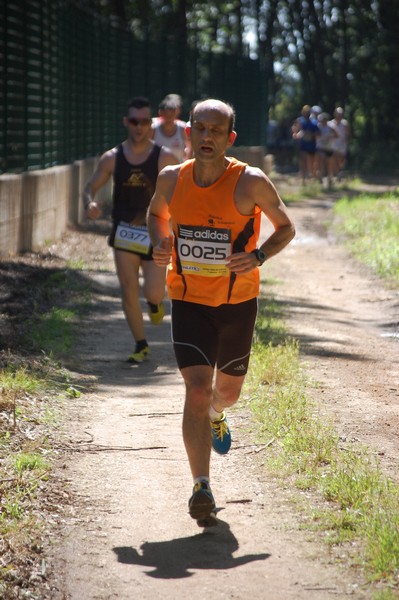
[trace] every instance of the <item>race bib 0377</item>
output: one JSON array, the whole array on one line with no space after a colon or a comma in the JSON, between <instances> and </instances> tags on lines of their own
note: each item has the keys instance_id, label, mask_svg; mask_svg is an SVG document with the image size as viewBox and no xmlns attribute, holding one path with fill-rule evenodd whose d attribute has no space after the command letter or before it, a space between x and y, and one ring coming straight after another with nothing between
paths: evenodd
<instances>
[{"instance_id":1,"label":"race bib 0377","mask_svg":"<svg viewBox=\"0 0 399 600\"><path fill-rule=\"evenodd\" d=\"M147 228L146 226L133 226L122 222L118 224L115 235L114 246L117 249L121 249L145 255L148 255L150 251L151 243Z\"/></svg>"},{"instance_id":2,"label":"race bib 0377","mask_svg":"<svg viewBox=\"0 0 399 600\"><path fill-rule=\"evenodd\" d=\"M229 271L226 265L226 259L231 253L231 230L229 229L194 226L178 225L178 238L177 251L183 273L212 277L229 276Z\"/></svg>"}]
</instances>

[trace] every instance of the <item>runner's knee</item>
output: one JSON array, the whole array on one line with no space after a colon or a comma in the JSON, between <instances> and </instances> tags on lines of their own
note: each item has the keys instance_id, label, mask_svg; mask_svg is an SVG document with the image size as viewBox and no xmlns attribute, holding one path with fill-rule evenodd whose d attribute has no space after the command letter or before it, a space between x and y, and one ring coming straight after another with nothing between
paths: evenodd
<instances>
[{"instance_id":1,"label":"runner's knee","mask_svg":"<svg viewBox=\"0 0 399 600\"><path fill-rule=\"evenodd\" d=\"M194 382L186 383L186 405L197 412L208 411L212 395L212 389L211 384L206 383L198 381Z\"/></svg>"},{"instance_id":2,"label":"runner's knee","mask_svg":"<svg viewBox=\"0 0 399 600\"><path fill-rule=\"evenodd\" d=\"M221 404L226 407L234 405L238 401L241 391L242 383L235 382L228 383L218 384L213 392L213 396L215 403Z\"/></svg>"}]
</instances>

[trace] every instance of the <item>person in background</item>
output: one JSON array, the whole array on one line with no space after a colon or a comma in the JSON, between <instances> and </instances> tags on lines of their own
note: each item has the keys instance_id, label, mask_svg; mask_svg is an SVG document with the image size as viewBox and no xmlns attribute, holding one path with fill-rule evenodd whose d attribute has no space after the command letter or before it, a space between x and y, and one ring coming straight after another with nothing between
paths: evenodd
<instances>
[{"instance_id":1,"label":"person in background","mask_svg":"<svg viewBox=\"0 0 399 600\"><path fill-rule=\"evenodd\" d=\"M152 122L152 135L153 139L157 145L166 147L170 149L176 157L179 163L183 162L189 154L189 150L186 129L186 124L178 118L181 111L181 103L177 99L179 96L175 94L170 94L163 99L159 105L158 118Z\"/></svg>"},{"instance_id":2,"label":"person in background","mask_svg":"<svg viewBox=\"0 0 399 600\"><path fill-rule=\"evenodd\" d=\"M280 136L280 128L278 123L274 116L274 112L271 107L268 114L266 132L266 143L267 151L271 153L275 151L278 147L278 144Z\"/></svg>"},{"instance_id":3,"label":"person in background","mask_svg":"<svg viewBox=\"0 0 399 600\"><path fill-rule=\"evenodd\" d=\"M195 158L180 165L168 167L161 171L148 212L147 221L153 245L154 262L160 267L168 266L167 285L172 307L172 340L177 363L185 383L185 401L183 415L183 436L194 485L189 502L189 514L202 527L217 525L216 506L210 484L210 463L211 447L220 454L226 454L230 449L231 435L225 411L238 401L248 367L256 315L260 281L259 267L286 246L294 236L294 226L274 186L264 172L225 155L236 138L234 127L235 114L231 106L217 99L207 99L196 104L191 114L191 125L188 131ZM259 244L260 225L262 213L270 222L274 231Z\"/></svg>"},{"instance_id":4,"label":"person in background","mask_svg":"<svg viewBox=\"0 0 399 600\"><path fill-rule=\"evenodd\" d=\"M139 363L148 358L149 348L145 335L143 318L140 303L139 271L143 274L143 293L147 301L150 320L155 324L161 323L164 315L164 306L162 301L165 293L165 269L158 266L153 261L151 244L146 225L146 212L155 188L158 172L165 166L178 163L170 149L158 147L151 139L151 112L148 98L137 97L128 102L127 113L122 120L127 132L127 138L119 145L105 152L101 157L95 171L84 187L83 202L89 219L97 219L102 213L99 202L94 199L97 191L113 177L113 204L112 213L113 225L108 243L113 247L116 269L121 288L123 309L129 327L135 341L135 348L128 358L128 362Z\"/></svg>"},{"instance_id":5,"label":"person in background","mask_svg":"<svg viewBox=\"0 0 399 600\"><path fill-rule=\"evenodd\" d=\"M186 124L186 130L187 132L187 128L191 129L191 120L193 111L195 107L200 101L199 99L196 99L191 102L189 115L189 119ZM187 159L193 158L193 153L189 136L187 136L186 158Z\"/></svg>"},{"instance_id":6,"label":"person in background","mask_svg":"<svg viewBox=\"0 0 399 600\"><path fill-rule=\"evenodd\" d=\"M179 94L173 93L169 93L164 99L169 100L175 103L177 107L177 111L176 116L178 121L181 122L186 127L186 123L182 120L180 118L182 113L183 105L182 98Z\"/></svg>"},{"instance_id":7,"label":"person in background","mask_svg":"<svg viewBox=\"0 0 399 600\"><path fill-rule=\"evenodd\" d=\"M308 105L304 105L301 112L301 116L297 118L292 127L292 136L294 140L298 142L299 156L299 166L303 181L310 177L317 177L315 156L316 152L316 135L318 131L317 123L311 116L311 107Z\"/></svg>"},{"instance_id":8,"label":"person in background","mask_svg":"<svg viewBox=\"0 0 399 600\"><path fill-rule=\"evenodd\" d=\"M323 112L322 108L318 105L313 105L311 108L311 112L310 116L317 124L319 115Z\"/></svg>"},{"instance_id":9,"label":"person in background","mask_svg":"<svg viewBox=\"0 0 399 600\"><path fill-rule=\"evenodd\" d=\"M337 107L334 111L334 118L327 123L337 134L333 142L334 158L334 174L338 179L342 174L342 172L346 164L348 152L348 144L350 137L350 127L348 122L344 117L344 109L341 107Z\"/></svg>"},{"instance_id":10,"label":"person in background","mask_svg":"<svg viewBox=\"0 0 399 600\"><path fill-rule=\"evenodd\" d=\"M333 145L334 141L337 137L337 133L328 123L330 116L326 113L321 113L318 118L318 132L316 135L316 151L317 171L319 179L322 183L324 177L327 176L329 185L331 185L334 174L334 154Z\"/></svg>"}]
</instances>

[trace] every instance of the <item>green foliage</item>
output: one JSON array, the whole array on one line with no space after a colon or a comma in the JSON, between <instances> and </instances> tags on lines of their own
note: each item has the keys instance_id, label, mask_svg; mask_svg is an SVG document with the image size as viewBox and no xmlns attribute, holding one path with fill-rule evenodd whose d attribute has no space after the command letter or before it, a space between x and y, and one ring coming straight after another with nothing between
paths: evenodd
<instances>
[{"instance_id":1,"label":"green foliage","mask_svg":"<svg viewBox=\"0 0 399 600\"><path fill-rule=\"evenodd\" d=\"M345 196L335 204L334 211L338 218L335 227L337 233L345 236L349 247L353 254L372 269L375 273L384 278L389 282L395 285L399 285L399 192L398 191L379 196L372 194L363 194L353 199Z\"/></svg>"}]
</instances>

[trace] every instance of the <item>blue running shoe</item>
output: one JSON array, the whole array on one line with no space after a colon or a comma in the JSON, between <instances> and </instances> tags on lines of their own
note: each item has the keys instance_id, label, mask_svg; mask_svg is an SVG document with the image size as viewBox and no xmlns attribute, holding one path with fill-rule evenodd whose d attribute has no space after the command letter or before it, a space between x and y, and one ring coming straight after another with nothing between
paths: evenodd
<instances>
[{"instance_id":1,"label":"blue running shoe","mask_svg":"<svg viewBox=\"0 0 399 600\"><path fill-rule=\"evenodd\" d=\"M211 425L212 445L214 450L218 453L222 455L227 454L231 446L231 435L226 416L225 412L223 410L222 417L218 420L210 421Z\"/></svg>"},{"instance_id":2,"label":"blue running shoe","mask_svg":"<svg viewBox=\"0 0 399 600\"><path fill-rule=\"evenodd\" d=\"M212 492L211 491L208 484L204 482L200 482L195 484L192 495L188 503L190 516L197 521L198 526L203 527L210 527L218 524L216 517L216 507Z\"/></svg>"}]
</instances>

